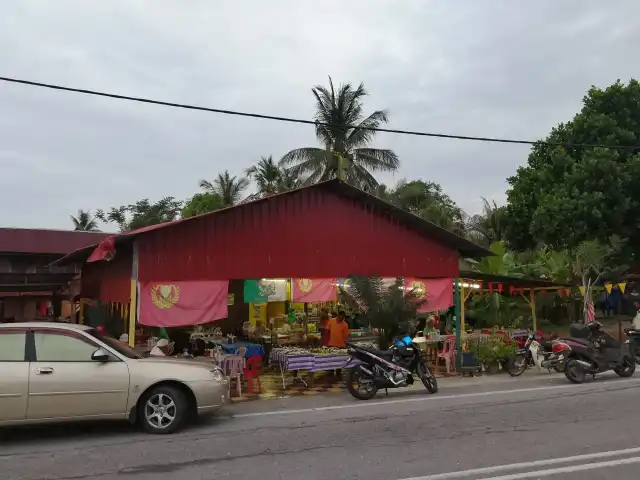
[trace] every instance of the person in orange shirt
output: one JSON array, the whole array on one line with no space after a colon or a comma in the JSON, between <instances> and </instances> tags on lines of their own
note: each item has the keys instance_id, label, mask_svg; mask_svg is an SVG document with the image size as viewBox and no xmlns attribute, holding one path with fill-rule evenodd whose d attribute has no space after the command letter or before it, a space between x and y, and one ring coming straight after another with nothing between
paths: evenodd
<instances>
[{"instance_id":1,"label":"person in orange shirt","mask_svg":"<svg viewBox=\"0 0 640 480\"><path fill-rule=\"evenodd\" d=\"M349 335L349 327L345 319L345 311L340 311L337 317L329 319L327 327L329 331L329 339L328 346L330 347L345 348L345 342Z\"/></svg>"}]
</instances>

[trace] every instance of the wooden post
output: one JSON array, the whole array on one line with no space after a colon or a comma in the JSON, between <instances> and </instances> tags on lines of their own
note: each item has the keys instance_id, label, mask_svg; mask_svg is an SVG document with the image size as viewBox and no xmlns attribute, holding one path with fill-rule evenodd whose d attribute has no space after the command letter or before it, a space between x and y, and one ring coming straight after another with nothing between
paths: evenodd
<instances>
[{"instance_id":1,"label":"wooden post","mask_svg":"<svg viewBox=\"0 0 640 480\"><path fill-rule=\"evenodd\" d=\"M80 325L84 324L84 302L82 298L80 298L79 300L79 304L78 323Z\"/></svg>"},{"instance_id":2,"label":"wooden post","mask_svg":"<svg viewBox=\"0 0 640 480\"><path fill-rule=\"evenodd\" d=\"M535 297L535 293L534 288L530 289L530 304L532 316L533 330L534 332L537 331L537 325L536 308Z\"/></svg>"},{"instance_id":3,"label":"wooden post","mask_svg":"<svg viewBox=\"0 0 640 480\"><path fill-rule=\"evenodd\" d=\"M134 348L135 344L135 339L136 323L138 315L138 294L139 290L138 279L138 245L136 241L134 241L132 259L132 269L129 314L129 345Z\"/></svg>"}]
</instances>

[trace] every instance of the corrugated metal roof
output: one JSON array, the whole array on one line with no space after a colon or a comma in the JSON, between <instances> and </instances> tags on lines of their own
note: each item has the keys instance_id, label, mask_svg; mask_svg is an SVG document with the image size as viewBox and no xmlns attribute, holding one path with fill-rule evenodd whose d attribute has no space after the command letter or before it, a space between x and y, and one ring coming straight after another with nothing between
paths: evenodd
<instances>
[{"instance_id":1,"label":"corrugated metal roof","mask_svg":"<svg viewBox=\"0 0 640 480\"><path fill-rule=\"evenodd\" d=\"M65 255L77 249L91 245L94 245L111 235L106 233L65 230L29 229L18 228L0 228L0 253L41 254L54 254Z\"/></svg>"},{"instance_id":2,"label":"corrugated metal roof","mask_svg":"<svg viewBox=\"0 0 640 480\"><path fill-rule=\"evenodd\" d=\"M305 189L324 189L340 196L349 198L377 209L391 216L409 228L417 231L426 237L447 245L460 252L462 256L474 258L494 255L490 251L435 224L380 199L346 183L337 179L322 182L247 202L193 217L171 221L149 226L115 235L116 246L121 243L131 241L139 235L175 226L201 218L224 214L231 210L240 209L263 202L267 202L277 197L288 196ZM54 265L86 260L98 243L90 247L81 248L54 262Z\"/></svg>"}]
</instances>

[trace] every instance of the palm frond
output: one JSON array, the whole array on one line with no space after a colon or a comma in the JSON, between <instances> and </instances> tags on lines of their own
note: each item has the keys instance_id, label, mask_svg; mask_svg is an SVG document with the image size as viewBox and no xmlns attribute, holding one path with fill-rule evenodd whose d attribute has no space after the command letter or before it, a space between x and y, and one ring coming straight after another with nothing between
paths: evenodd
<instances>
[{"instance_id":1,"label":"palm frond","mask_svg":"<svg viewBox=\"0 0 640 480\"><path fill-rule=\"evenodd\" d=\"M413 328L418 312L427 302L423 299L418 299L414 291L405 290L403 278L396 278L390 283L379 277L350 277L349 288L340 290L340 299L353 309L362 312L363 320L380 331L380 347L385 348L393 337L401 333L409 333Z\"/></svg>"},{"instance_id":2,"label":"palm frond","mask_svg":"<svg viewBox=\"0 0 640 480\"><path fill-rule=\"evenodd\" d=\"M388 113L385 109L380 111L376 111L358 124L357 128L353 129L350 133L347 140L351 148L357 148L368 144L373 140L377 132L369 129L374 128L378 128L383 123L388 123Z\"/></svg>"},{"instance_id":3,"label":"palm frond","mask_svg":"<svg viewBox=\"0 0 640 480\"><path fill-rule=\"evenodd\" d=\"M383 171L390 172L395 171L399 168L400 162L398 156L392 150L386 149L360 148L355 150L355 162L373 171Z\"/></svg>"}]
</instances>

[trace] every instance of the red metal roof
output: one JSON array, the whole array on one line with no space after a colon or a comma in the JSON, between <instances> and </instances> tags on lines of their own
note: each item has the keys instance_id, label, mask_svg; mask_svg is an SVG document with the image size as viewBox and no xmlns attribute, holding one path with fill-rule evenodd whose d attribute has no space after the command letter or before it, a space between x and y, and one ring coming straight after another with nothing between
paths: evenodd
<instances>
[{"instance_id":1,"label":"red metal roof","mask_svg":"<svg viewBox=\"0 0 640 480\"><path fill-rule=\"evenodd\" d=\"M15 228L0 228L0 253L41 254L50 254L65 255L78 249L91 245L95 245L111 235L105 233L63 230L29 229Z\"/></svg>"},{"instance_id":2,"label":"red metal roof","mask_svg":"<svg viewBox=\"0 0 640 480\"><path fill-rule=\"evenodd\" d=\"M424 237L428 238L457 251L464 257L478 257L494 255L490 251L437 225L399 208L359 189L337 179L333 179L266 197L189 218L167 222L113 235L116 246L124 242L129 242L140 235L166 229L170 230L174 227L200 221L218 216L222 216L231 211L240 211L265 202L273 202L280 198L292 196L301 191L323 190L354 201L366 208L372 208L382 214L392 218L406 227L417 232ZM99 245L97 244L79 248L53 263L62 264L73 262L85 261Z\"/></svg>"}]
</instances>

